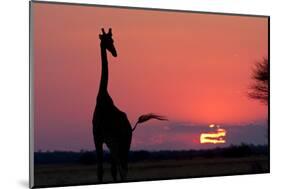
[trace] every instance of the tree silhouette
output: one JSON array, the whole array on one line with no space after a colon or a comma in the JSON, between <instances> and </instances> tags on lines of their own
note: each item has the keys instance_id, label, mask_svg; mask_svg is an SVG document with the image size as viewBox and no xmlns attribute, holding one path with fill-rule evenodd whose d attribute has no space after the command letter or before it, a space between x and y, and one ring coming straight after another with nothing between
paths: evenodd
<instances>
[{"instance_id":1,"label":"tree silhouette","mask_svg":"<svg viewBox=\"0 0 281 189\"><path fill-rule=\"evenodd\" d=\"M253 82L251 86L250 85L250 90L248 94L250 98L258 100L262 102L263 103L268 104L269 86L269 69L268 58L265 58L261 61L256 63L254 70L253 68L252 76Z\"/></svg>"}]
</instances>

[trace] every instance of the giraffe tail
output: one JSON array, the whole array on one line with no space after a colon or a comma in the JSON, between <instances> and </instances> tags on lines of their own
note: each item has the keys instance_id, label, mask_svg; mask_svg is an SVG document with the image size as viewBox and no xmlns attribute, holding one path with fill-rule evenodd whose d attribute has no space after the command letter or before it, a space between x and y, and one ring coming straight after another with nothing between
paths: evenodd
<instances>
[{"instance_id":1,"label":"giraffe tail","mask_svg":"<svg viewBox=\"0 0 281 189\"><path fill-rule=\"evenodd\" d=\"M140 116L138 119L138 120L134 126L132 130L133 131L135 130L138 124L145 122L151 119L155 119L163 121L168 121L168 119L166 117L152 113L148 113L150 114L145 114Z\"/></svg>"}]
</instances>

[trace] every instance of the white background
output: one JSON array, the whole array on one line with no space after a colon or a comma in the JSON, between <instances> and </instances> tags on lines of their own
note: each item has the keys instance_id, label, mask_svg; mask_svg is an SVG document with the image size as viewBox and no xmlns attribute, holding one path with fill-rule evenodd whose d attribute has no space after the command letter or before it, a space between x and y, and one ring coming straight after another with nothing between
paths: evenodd
<instances>
[{"instance_id":1,"label":"white background","mask_svg":"<svg viewBox=\"0 0 281 189\"><path fill-rule=\"evenodd\" d=\"M28 0L2 0L0 6L0 82L1 86L0 95L0 180L0 188L28 188L28 153L29 103L28 99L29 95L29 81L28 77L29 73L29 64L28 59L29 45L29 11ZM129 6L192 10L218 12L271 15L271 46L270 60L271 66L271 114L270 118L271 122L271 174L254 175L246 176L236 176L205 178L162 181L131 183L73 187L67 188L85 188L128 189L133 187L137 189L152 187L157 188L231 188L280 188L281 170L280 162L281 160L281 148L280 143L281 135L281 106L280 102L281 96L280 84L281 58L280 41L281 29L281 7L278 0L98 0L82 0L70 1L67 2L85 2L99 4L107 4Z\"/></svg>"}]
</instances>

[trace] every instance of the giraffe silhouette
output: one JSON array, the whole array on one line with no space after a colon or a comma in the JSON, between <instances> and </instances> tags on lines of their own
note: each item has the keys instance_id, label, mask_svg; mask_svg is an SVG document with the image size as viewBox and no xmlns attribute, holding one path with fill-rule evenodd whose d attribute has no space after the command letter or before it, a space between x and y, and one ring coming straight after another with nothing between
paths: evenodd
<instances>
[{"instance_id":1,"label":"giraffe silhouette","mask_svg":"<svg viewBox=\"0 0 281 189\"><path fill-rule=\"evenodd\" d=\"M152 113L140 116L137 122L134 126L134 128L132 128L126 114L117 108L114 104L112 99L109 94L107 89L108 81L108 69L107 50L111 53L113 57L117 57L117 52L114 46L114 42L112 38L112 32L111 27L107 33L102 29L102 34L99 34L101 54L102 66L101 77L98 94L97 95L95 111L94 111L92 123L93 127L93 134L97 157L97 176L100 183L103 181L103 143L105 143L110 151L111 167L111 172L113 180L117 182L117 175L118 171L122 182L125 178L126 180L128 169L128 155L130 148L132 137L132 133L136 128L138 124L147 121L151 119L168 120L162 116L157 115Z\"/></svg>"}]
</instances>

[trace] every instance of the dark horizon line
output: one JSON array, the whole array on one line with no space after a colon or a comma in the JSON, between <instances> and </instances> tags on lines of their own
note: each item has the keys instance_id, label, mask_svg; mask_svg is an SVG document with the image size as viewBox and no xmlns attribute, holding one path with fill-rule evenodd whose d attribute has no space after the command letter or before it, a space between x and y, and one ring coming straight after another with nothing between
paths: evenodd
<instances>
[{"instance_id":1,"label":"dark horizon line","mask_svg":"<svg viewBox=\"0 0 281 189\"><path fill-rule=\"evenodd\" d=\"M222 149L226 149L232 147L248 146L251 147L265 147L270 145L265 143L263 144L255 144L243 143L243 142L239 144L232 144L225 146L216 146L216 147L201 149L203 148L197 149L192 148L190 149L174 149L176 150L168 149L151 150L145 149L138 149L132 150L129 152L138 152L142 151L149 152L170 152L189 151L198 151L211 150ZM38 150L33 152L36 153L62 153L81 153L89 152L93 152L97 151L95 149L91 150L83 149L78 150L80 151L68 150ZM109 150L105 148L104 152L109 153ZM208 145L214 145L212 144L205 144ZM213 144L216 145L218 144Z\"/></svg>"}]
</instances>

